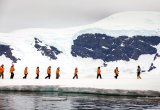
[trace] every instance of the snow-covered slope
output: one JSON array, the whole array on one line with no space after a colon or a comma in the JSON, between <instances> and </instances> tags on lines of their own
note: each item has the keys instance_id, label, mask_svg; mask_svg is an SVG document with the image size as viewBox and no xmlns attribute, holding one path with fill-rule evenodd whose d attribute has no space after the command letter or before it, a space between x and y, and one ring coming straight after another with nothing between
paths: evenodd
<instances>
[{"instance_id":1,"label":"snow-covered slope","mask_svg":"<svg viewBox=\"0 0 160 110\"><path fill-rule=\"evenodd\" d=\"M50 66L52 67L52 72L51 78L55 77L55 72L57 67L60 67L61 72L61 79L71 79L73 76L75 66L79 68L79 79L92 78L96 78L96 70L98 66L101 66L102 74L103 79L113 79L115 67L119 67L120 74L119 79L135 79L137 66L140 65L143 71L142 76L147 79L151 78L158 80L160 79L159 76L160 67L159 66L160 62L160 58L158 56L154 60L155 55L159 56L160 50L160 12L125 12L121 13L115 14L95 23L84 26L77 27L64 29L27 29L17 30L13 32L9 33L1 33L0 36L0 63L5 65L5 78L10 78L9 69L12 62L15 62L16 57L15 72L15 78L23 78L23 71L26 66L28 66L29 70L28 78L32 79L36 77L35 71L37 66L41 67L40 68L40 78L43 79L46 75L47 67ZM153 65L155 68L151 70L150 69ZM7 49L2 48L6 45Z\"/></svg>"},{"instance_id":2,"label":"snow-covered slope","mask_svg":"<svg viewBox=\"0 0 160 110\"><path fill-rule=\"evenodd\" d=\"M103 27L107 29L111 29L122 30L122 29L129 30L141 30L139 29L144 30L154 30L159 29L160 22L159 17L160 19L160 13L158 12L147 12L149 11L143 12L138 12L134 11L136 12L124 12L115 14L108 17L94 24L94 26L101 27Z\"/></svg>"}]
</instances>

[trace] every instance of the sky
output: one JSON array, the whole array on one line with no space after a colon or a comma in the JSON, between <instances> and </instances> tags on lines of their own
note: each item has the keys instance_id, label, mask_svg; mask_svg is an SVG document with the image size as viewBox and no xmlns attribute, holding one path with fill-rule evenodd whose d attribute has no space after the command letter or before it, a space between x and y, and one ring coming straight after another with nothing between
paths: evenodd
<instances>
[{"instance_id":1,"label":"sky","mask_svg":"<svg viewBox=\"0 0 160 110\"><path fill-rule=\"evenodd\" d=\"M118 12L129 11L160 11L160 0L0 0L0 32L9 32L20 29L29 28L64 28L78 26L92 23L102 19L110 15Z\"/></svg>"}]
</instances>

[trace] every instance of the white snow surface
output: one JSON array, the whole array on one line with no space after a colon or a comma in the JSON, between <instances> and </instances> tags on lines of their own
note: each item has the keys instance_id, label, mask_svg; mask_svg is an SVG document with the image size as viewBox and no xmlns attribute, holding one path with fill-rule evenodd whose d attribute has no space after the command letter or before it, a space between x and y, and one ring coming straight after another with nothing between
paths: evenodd
<instances>
[{"instance_id":1,"label":"white snow surface","mask_svg":"<svg viewBox=\"0 0 160 110\"><path fill-rule=\"evenodd\" d=\"M62 29L43 29L39 28L33 29L27 29L17 30L13 32L9 33L0 33L0 44L12 45L10 46L15 49L13 51L12 49L13 55L21 59L21 61L18 61L15 65L15 79L9 80L10 75L9 70L12 63L10 59L5 57L4 55L0 57L0 63L4 64L5 70L4 74L5 76L5 80L0 80L0 86L15 85L53 85L57 85L71 87L86 87L104 89L112 89L147 90L151 90L160 91L160 66L159 68L160 61L160 57L153 61L154 55L141 55L138 60L122 61L107 62L107 67L103 67L103 61L101 60L96 60L89 58L73 57L71 54L71 45L73 44L73 40L79 35L86 33L105 33L112 36L116 37L122 35L130 36L137 35L146 35L148 36L153 35L160 36L160 12L123 12L108 17L96 23L78 27ZM45 44L49 45L54 46L58 49L63 52L57 56L59 58L56 60L51 60L47 57L41 55L41 52L36 51L36 48L34 48L34 37L38 38ZM152 61L157 68L150 72L146 72L142 73L142 80L136 80L136 74L137 66L140 65L142 70L148 70ZM102 66L101 68L103 80L95 80L96 76L96 72L98 66ZM51 80L43 80L46 75L47 67L51 65ZM23 76L23 72L26 65L29 69L28 80L21 80ZM71 80L73 76L75 67L78 67L79 73L79 79L73 81ZM119 67L120 74L119 75L118 80L114 80L114 71L115 67ZM40 80L33 80L36 76L35 72L38 65L40 68ZM55 72L57 67L60 67L60 80L55 80ZM160 54L160 44L156 46L159 54Z\"/></svg>"}]
</instances>

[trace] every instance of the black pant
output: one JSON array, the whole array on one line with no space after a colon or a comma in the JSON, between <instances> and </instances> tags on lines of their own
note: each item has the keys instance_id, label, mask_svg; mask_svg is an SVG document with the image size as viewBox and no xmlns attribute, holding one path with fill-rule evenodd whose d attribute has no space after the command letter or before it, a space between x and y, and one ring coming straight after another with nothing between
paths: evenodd
<instances>
[{"instance_id":1,"label":"black pant","mask_svg":"<svg viewBox=\"0 0 160 110\"><path fill-rule=\"evenodd\" d=\"M140 72L137 72L137 79L141 79L140 74Z\"/></svg>"},{"instance_id":2,"label":"black pant","mask_svg":"<svg viewBox=\"0 0 160 110\"><path fill-rule=\"evenodd\" d=\"M116 80L118 78L118 74L116 74L115 76Z\"/></svg>"},{"instance_id":3,"label":"black pant","mask_svg":"<svg viewBox=\"0 0 160 110\"><path fill-rule=\"evenodd\" d=\"M25 79L27 78L27 74L24 74L26 75L22 78Z\"/></svg>"},{"instance_id":4,"label":"black pant","mask_svg":"<svg viewBox=\"0 0 160 110\"><path fill-rule=\"evenodd\" d=\"M4 74L2 73L0 73L0 79L2 75L2 79L4 79Z\"/></svg>"},{"instance_id":5,"label":"black pant","mask_svg":"<svg viewBox=\"0 0 160 110\"><path fill-rule=\"evenodd\" d=\"M10 78L11 79L13 79L14 75L14 73L12 71Z\"/></svg>"},{"instance_id":6,"label":"black pant","mask_svg":"<svg viewBox=\"0 0 160 110\"><path fill-rule=\"evenodd\" d=\"M39 79L39 74L37 74L36 79Z\"/></svg>"},{"instance_id":7,"label":"black pant","mask_svg":"<svg viewBox=\"0 0 160 110\"><path fill-rule=\"evenodd\" d=\"M48 78L49 80L51 76L52 75L48 74L49 75L44 78L47 79Z\"/></svg>"},{"instance_id":8,"label":"black pant","mask_svg":"<svg viewBox=\"0 0 160 110\"><path fill-rule=\"evenodd\" d=\"M58 74L56 74L56 79L59 79L60 75Z\"/></svg>"},{"instance_id":9,"label":"black pant","mask_svg":"<svg viewBox=\"0 0 160 110\"><path fill-rule=\"evenodd\" d=\"M73 78L74 80L75 76L77 80L78 79L78 75L76 73Z\"/></svg>"},{"instance_id":10,"label":"black pant","mask_svg":"<svg viewBox=\"0 0 160 110\"><path fill-rule=\"evenodd\" d=\"M102 79L101 74L97 74L97 80L100 76L100 79Z\"/></svg>"}]
</instances>

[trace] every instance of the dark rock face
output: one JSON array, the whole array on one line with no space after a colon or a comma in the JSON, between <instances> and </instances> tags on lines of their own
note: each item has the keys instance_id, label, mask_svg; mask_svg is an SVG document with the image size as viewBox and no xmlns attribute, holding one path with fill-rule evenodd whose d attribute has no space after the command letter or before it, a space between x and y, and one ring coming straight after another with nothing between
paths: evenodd
<instances>
[{"instance_id":1,"label":"dark rock face","mask_svg":"<svg viewBox=\"0 0 160 110\"><path fill-rule=\"evenodd\" d=\"M46 44L42 44L44 43L37 38L33 38L35 39L35 43L34 47L38 50L36 51L41 51L41 54L44 56L50 57L48 58L55 60L53 59L57 59L56 55L61 54L59 53L63 53L62 52L58 50L58 49L53 46L49 46Z\"/></svg>"},{"instance_id":2,"label":"dark rock face","mask_svg":"<svg viewBox=\"0 0 160 110\"><path fill-rule=\"evenodd\" d=\"M160 56L157 52L154 58L154 62L157 58L158 57L160 57Z\"/></svg>"},{"instance_id":3,"label":"dark rock face","mask_svg":"<svg viewBox=\"0 0 160 110\"><path fill-rule=\"evenodd\" d=\"M101 34L95 33L97 34L83 34L77 37L73 42L71 54L75 57L77 56L81 56L83 58L92 57L90 58L97 59L101 59L104 61L113 61L122 60L129 61L129 59L133 59L136 60L138 59L140 55L149 54L156 54L157 52L156 48L152 46L158 45L160 42L160 37L156 36L132 36L134 37L121 36L117 37L117 38L109 36L105 34Z\"/></svg>"},{"instance_id":4,"label":"dark rock face","mask_svg":"<svg viewBox=\"0 0 160 110\"><path fill-rule=\"evenodd\" d=\"M149 72L156 68L153 64L152 62L148 71Z\"/></svg>"},{"instance_id":5,"label":"dark rock face","mask_svg":"<svg viewBox=\"0 0 160 110\"><path fill-rule=\"evenodd\" d=\"M9 45L4 45L0 44L0 56L4 55L8 58L9 58L14 62L12 63L16 63L18 59L19 61L20 59L15 57L15 56L12 55L12 49L13 51L12 47L11 49Z\"/></svg>"}]
</instances>

